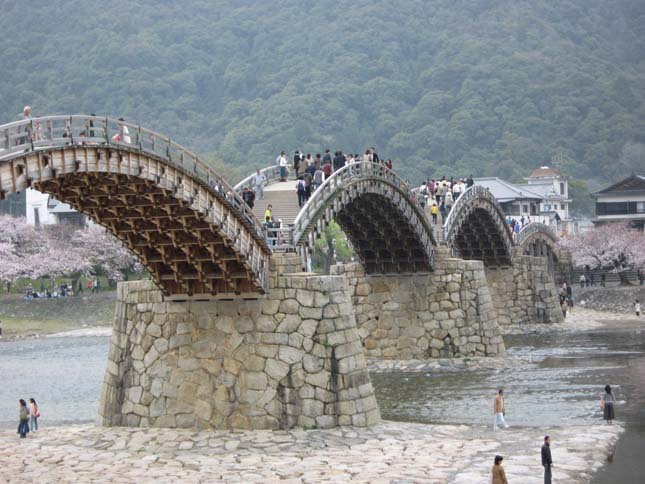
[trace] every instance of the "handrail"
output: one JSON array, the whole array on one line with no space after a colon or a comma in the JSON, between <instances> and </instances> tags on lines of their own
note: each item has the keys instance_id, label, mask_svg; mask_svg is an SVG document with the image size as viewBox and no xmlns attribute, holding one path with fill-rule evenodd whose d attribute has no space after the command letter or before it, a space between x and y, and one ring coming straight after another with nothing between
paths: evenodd
<instances>
[{"instance_id":1,"label":"handrail","mask_svg":"<svg viewBox=\"0 0 645 484\"><path fill-rule=\"evenodd\" d=\"M381 164L368 161L351 163L336 171L319 186L311 197L300 211L293 224L293 245L299 244L313 215L332 198L335 196L337 189L353 180L362 180L370 178L379 180L397 188L406 198L424 225L433 244L435 242L432 229L427 218L417 205L412 202L412 196L408 184L391 170Z\"/></svg>"},{"instance_id":2,"label":"handrail","mask_svg":"<svg viewBox=\"0 0 645 484\"><path fill-rule=\"evenodd\" d=\"M30 151L47 150L64 147L106 146L146 153L155 156L195 177L216 193L218 197L242 214L242 219L247 221L257 236L264 240L265 236L264 227L232 186L195 154L167 137L136 124L109 117L82 115L56 115L52 116L35 117L6 124L0 126L0 162L23 156Z\"/></svg>"},{"instance_id":3,"label":"handrail","mask_svg":"<svg viewBox=\"0 0 645 484\"><path fill-rule=\"evenodd\" d=\"M276 165L271 165L260 170L260 174L265 178L266 184L269 184L276 180L280 180L280 166ZM242 192L244 188L255 189L254 179L257 173L253 173L239 182L234 186L234 190L238 193Z\"/></svg>"},{"instance_id":4,"label":"handrail","mask_svg":"<svg viewBox=\"0 0 645 484\"><path fill-rule=\"evenodd\" d=\"M450 233L453 228L454 221L459 215L463 207L467 207L470 200L477 198L483 198L490 202L500 216L501 220L505 220L505 215L497 200L488 189L481 185L473 185L462 192L453 205L451 210L443 225L444 237L444 241L449 244L450 242ZM507 234L509 240L513 243L513 236L507 223L503 223L503 227Z\"/></svg>"},{"instance_id":5,"label":"handrail","mask_svg":"<svg viewBox=\"0 0 645 484\"><path fill-rule=\"evenodd\" d=\"M519 232L517 236L516 244L521 246L526 240L529 237L535 233L542 233L548 236L553 242L557 242L557 236L553 229L547 225L540 222L530 222L522 227Z\"/></svg>"}]
</instances>

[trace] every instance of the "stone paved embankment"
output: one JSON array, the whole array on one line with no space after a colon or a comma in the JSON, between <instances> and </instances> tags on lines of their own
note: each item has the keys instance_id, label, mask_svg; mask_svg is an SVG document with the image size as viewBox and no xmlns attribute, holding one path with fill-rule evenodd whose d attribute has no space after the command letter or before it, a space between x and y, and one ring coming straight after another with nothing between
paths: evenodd
<instances>
[{"instance_id":1,"label":"stone paved embankment","mask_svg":"<svg viewBox=\"0 0 645 484\"><path fill-rule=\"evenodd\" d=\"M22 441L10 430L0 432L0 483L101 483L105 482L134 483L175 483L282 484L345 483L396 484L439 483L470 484L488 483L487 476L494 454L502 454L509 482L527 484L542 483L539 448L545 430L513 428L505 432L477 427L384 422L371 428L344 427L328 430L254 431L196 431L177 429L104 428L89 426L43 428ZM621 425L605 426L600 424L547 429L553 439L554 482L589 483L591 473L605 462L622 430Z\"/></svg>"}]
</instances>

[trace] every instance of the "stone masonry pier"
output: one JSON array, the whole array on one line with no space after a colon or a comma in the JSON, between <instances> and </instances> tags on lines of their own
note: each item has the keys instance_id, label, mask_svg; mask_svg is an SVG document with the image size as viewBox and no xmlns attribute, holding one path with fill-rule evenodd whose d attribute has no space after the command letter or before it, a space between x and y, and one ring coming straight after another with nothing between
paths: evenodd
<instances>
[{"instance_id":1,"label":"stone masonry pier","mask_svg":"<svg viewBox=\"0 0 645 484\"><path fill-rule=\"evenodd\" d=\"M161 292L149 281L120 283L107 369L103 386L98 423L108 426L153 427L189 427L223 429L331 428L340 425L368 426L381 420L368 373L345 277L296 273L300 258L293 256L273 256L270 277L270 296L257 300L164 302Z\"/></svg>"},{"instance_id":2,"label":"stone masonry pier","mask_svg":"<svg viewBox=\"0 0 645 484\"><path fill-rule=\"evenodd\" d=\"M450 258L449 250L439 248L436 255L434 273L415 275L370 276L365 274L360 264L335 265L332 269L333 274L344 274L348 280L360 334L367 356L402 360L470 356L493 356L503 354L505 349L482 262Z\"/></svg>"},{"instance_id":3,"label":"stone masonry pier","mask_svg":"<svg viewBox=\"0 0 645 484\"><path fill-rule=\"evenodd\" d=\"M558 296L552 273L549 269L547 259L540 257L527 256L517 253L513 256L511 266L487 270L486 275L497 314L499 324L503 326L548 323L562 323L564 319L559 305Z\"/></svg>"}]
</instances>

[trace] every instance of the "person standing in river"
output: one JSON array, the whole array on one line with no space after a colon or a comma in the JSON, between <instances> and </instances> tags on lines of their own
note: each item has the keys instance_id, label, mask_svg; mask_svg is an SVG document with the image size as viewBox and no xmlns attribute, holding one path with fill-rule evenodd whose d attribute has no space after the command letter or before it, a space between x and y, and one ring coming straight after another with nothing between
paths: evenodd
<instances>
[{"instance_id":1,"label":"person standing in river","mask_svg":"<svg viewBox=\"0 0 645 484\"><path fill-rule=\"evenodd\" d=\"M551 484L552 480L551 469L552 465L552 460L550 446L550 436L546 435L544 438L544 443L541 448L541 458L542 464L544 468L544 484Z\"/></svg>"},{"instance_id":2,"label":"person standing in river","mask_svg":"<svg viewBox=\"0 0 645 484\"><path fill-rule=\"evenodd\" d=\"M606 420L608 424L612 424L612 422L615 418L615 411L614 409L615 399L611 389L610 385L606 385L604 394L601 398L601 408L603 411L603 416L604 420Z\"/></svg>"},{"instance_id":3,"label":"person standing in river","mask_svg":"<svg viewBox=\"0 0 645 484\"><path fill-rule=\"evenodd\" d=\"M506 429L510 426L504 420L505 410L504 393L503 389L499 389L496 396L494 400L494 429L501 428Z\"/></svg>"},{"instance_id":4,"label":"person standing in river","mask_svg":"<svg viewBox=\"0 0 645 484\"><path fill-rule=\"evenodd\" d=\"M505 475L504 469L502 465L503 457L500 455L496 455L494 459L494 464L491 469L491 477L492 477L490 482L493 484L508 484L508 481Z\"/></svg>"},{"instance_id":5,"label":"person standing in river","mask_svg":"<svg viewBox=\"0 0 645 484\"><path fill-rule=\"evenodd\" d=\"M29 410L26 403L24 399L19 399L19 421L18 432L21 438L25 438L29 430Z\"/></svg>"}]
</instances>

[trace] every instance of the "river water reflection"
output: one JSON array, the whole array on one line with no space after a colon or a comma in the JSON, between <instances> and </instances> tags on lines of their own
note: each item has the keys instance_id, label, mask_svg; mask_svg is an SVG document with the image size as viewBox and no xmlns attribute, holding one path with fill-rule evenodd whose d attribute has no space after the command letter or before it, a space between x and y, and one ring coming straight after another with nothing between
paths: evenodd
<instances>
[{"instance_id":1,"label":"river water reflection","mask_svg":"<svg viewBox=\"0 0 645 484\"><path fill-rule=\"evenodd\" d=\"M603 418L598 404L604 385L611 384L619 404L616 411L618 419L626 423L626 431L620 439L613 464L605 467L595 478L594 483L640 483L645 472L645 343L641 329L626 322L619 328L578 333L559 333L535 335L506 336L505 341L510 355L518 356L527 362L507 369L456 373L414 374L393 373L372 375L382 415L386 419L421 422L492 425L492 404L496 389L501 387L505 389L507 410L506 419L511 426L545 426L597 423Z\"/></svg>"},{"instance_id":2,"label":"river water reflection","mask_svg":"<svg viewBox=\"0 0 645 484\"><path fill-rule=\"evenodd\" d=\"M599 398L605 384L610 383L615 389L617 399L625 402L617 406L617 418L627 424L627 430L619 441L614 462L596 475L595 484L640 482L645 472L645 386L645 343L642 331L634 323L624 322L617 328L579 333L540 334L504 337L510 354L519 357L527 363L501 370L410 374L397 373L373 374L372 378L383 417L388 419L420 422L492 425L492 401L496 388L503 387L507 396L507 421L513 426L543 426L581 424L600 421ZM0 343L0 427L16 426L17 399L33 397L42 405L42 427L70 422L91 422L95 419L107 358L109 338L48 338Z\"/></svg>"}]
</instances>

